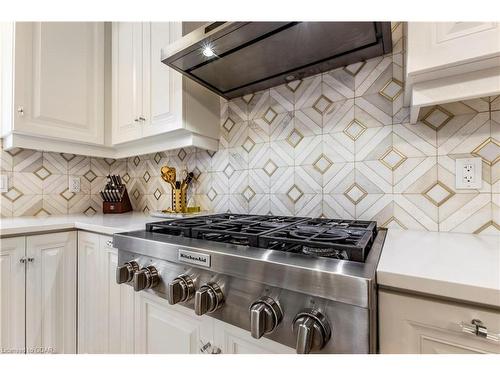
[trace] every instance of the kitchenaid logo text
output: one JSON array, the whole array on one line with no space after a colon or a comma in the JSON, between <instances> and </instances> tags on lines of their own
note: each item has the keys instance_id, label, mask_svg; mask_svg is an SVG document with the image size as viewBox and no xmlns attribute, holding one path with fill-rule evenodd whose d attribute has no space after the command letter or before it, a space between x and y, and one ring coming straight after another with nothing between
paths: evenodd
<instances>
[{"instance_id":1,"label":"kitchenaid logo text","mask_svg":"<svg viewBox=\"0 0 500 375\"><path fill-rule=\"evenodd\" d=\"M178 252L178 260L187 263L199 265L207 267L210 267L210 255L179 249Z\"/></svg>"}]
</instances>

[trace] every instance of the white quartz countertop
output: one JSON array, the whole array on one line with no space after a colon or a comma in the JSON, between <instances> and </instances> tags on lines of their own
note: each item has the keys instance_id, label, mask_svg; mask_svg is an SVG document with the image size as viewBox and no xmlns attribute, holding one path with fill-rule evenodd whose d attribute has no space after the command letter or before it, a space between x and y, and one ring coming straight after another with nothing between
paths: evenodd
<instances>
[{"instance_id":1,"label":"white quartz countertop","mask_svg":"<svg viewBox=\"0 0 500 375\"><path fill-rule=\"evenodd\" d=\"M478 235L389 229L377 270L377 281L379 285L461 300L500 307L500 236L492 235Z\"/></svg>"},{"instance_id":2,"label":"white quartz countertop","mask_svg":"<svg viewBox=\"0 0 500 375\"><path fill-rule=\"evenodd\" d=\"M112 234L120 232L144 229L146 223L151 222L164 220L166 219L157 218L138 212L131 212L122 214L97 214L91 217L84 215L72 215L52 216L45 218L26 217L4 218L0 219L0 236L6 236L30 234L49 231L71 229L77 229L91 231L106 234Z\"/></svg>"},{"instance_id":3,"label":"white quartz countertop","mask_svg":"<svg viewBox=\"0 0 500 375\"><path fill-rule=\"evenodd\" d=\"M394 288L500 307L500 236L429 232L389 229L377 270L377 280L379 285ZM52 216L45 218L23 217L0 219L0 236L7 236L33 234L49 231L72 229L86 230L109 235L120 232L144 229L146 223L163 219L136 212L121 214L97 214L91 217L84 215L74 215Z\"/></svg>"}]
</instances>

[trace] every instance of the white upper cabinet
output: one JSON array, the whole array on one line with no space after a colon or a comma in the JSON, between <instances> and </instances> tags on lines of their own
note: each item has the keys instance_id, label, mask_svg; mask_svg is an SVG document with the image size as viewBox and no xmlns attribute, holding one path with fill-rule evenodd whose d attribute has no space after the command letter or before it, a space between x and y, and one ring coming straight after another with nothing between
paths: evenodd
<instances>
[{"instance_id":1,"label":"white upper cabinet","mask_svg":"<svg viewBox=\"0 0 500 375\"><path fill-rule=\"evenodd\" d=\"M122 22L118 23L113 23L112 30L112 123L113 143L117 144L137 139L141 137L141 125L139 117L142 117L142 92L143 88L142 61L143 52L142 27L142 23L133 23Z\"/></svg>"},{"instance_id":2,"label":"white upper cabinet","mask_svg":"<svg viewBox=\"0 0 500 375\"><path fill-rule=\"evenodd\" d=\"M495 22L407 22L406 82L405 95L406 104L411 106L411 122L415 123L418 118L418 113L421 107L485 96L496 95L500 93L500 24Z\"/></svg>"},{"instance_id":3,"label":"white upper cabinet","mask_svg":"<svg viewBox=\"0 0 500 375\"><path fill-rule=\"evenodd\" d=\"M109 158L120 158L192 146L218 151L220 108L220 100L217 95L181 75L161 62L163 48L182 36L182 24L178 22L155 23L55 22L19 22L15 23L0 23L0 105L1 135L4 149L25 148Z\"/></svg>"},{"instance_id":4,"label":"white upper cabinet","mask_svg":"<svg viewBox=\"0 0 500 375\"><path fill-rule=\"evenodd\" d=\"M214 150L218 149L220 107L220 100L218 96L199 85L183 77L178 73L161 62L162 48L176 40L182 36L182 26L181 22L157 23L113 23L112 50L112 145L129 149L131 141L137 153L147 153L180 147L195 146Z\"/></svg>"},{"instance_id":5,"label":"white upper cabinet","mask_svg":"<svg viewBox=\"0 0 500 375\"><path fill-rule=\"evenodd\" d=\"M176 129L182 121L182 76L177 72L161 62L161 53L162 49L167 43L171 43L181 37L181 28L179 23L170 22L170 23L143 23L144 77L144 105L143 112L145 120L143 130L143 136L150 136L170 131Z\"/></svg>"},{"instance_id":6,"label":"white upper cabinet","mask_svg":"<svg viewBox=\"0 0 500 375\"><path fill-rule=\"evenodd\" d=\"M13 130L17 133L100 145L104 145L104 24L97 22L21 22L15 24L14 45L14 95Z\"/></svg>"}]
</instances>

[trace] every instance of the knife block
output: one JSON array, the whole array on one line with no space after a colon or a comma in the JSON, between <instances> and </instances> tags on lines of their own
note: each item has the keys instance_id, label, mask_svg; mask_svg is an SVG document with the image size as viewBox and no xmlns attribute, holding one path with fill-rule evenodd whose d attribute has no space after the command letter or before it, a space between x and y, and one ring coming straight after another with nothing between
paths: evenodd
<instances>
[{"instance_id":1,"label":"knife block","mask_svg":"<svg viewBox=\"0 0 500 375\"><path fill-rule=\"evenodd\" d=\"M123 195L121 201L117 202L103 202L103 213L106 214L116 214L128 212L132 211L132 207L128 194L126 187Z\"/></svg>"}]
</instances>

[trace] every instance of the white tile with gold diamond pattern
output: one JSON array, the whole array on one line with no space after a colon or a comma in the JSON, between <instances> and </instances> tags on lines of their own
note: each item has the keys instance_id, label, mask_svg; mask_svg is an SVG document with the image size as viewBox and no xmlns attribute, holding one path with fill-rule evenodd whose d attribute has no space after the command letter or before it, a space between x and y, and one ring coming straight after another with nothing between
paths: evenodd
<instances>
[{"instance_id":1,"label":"white tile with gold diamond pattern","mask_svg":"<svg viewBox=\"0 0 500 375\"><path fill-rule=\"evenodd\" d=\"M134 209L141 211L164 208L170 204L170 189L159 176L159 169L166 164L195 171L197 178L189 192L192 202L217 212L246 212L370 219L390 228L495 233L500 230L500 97L482 98L422 109L418 124L408 125L408 108L403 106L404 37L402 22L392 22L393 53L228 101L221 100L221 149L215 153L190 148L134 157L122 160L111 160L17 149L1 153L1 170L10 174L11 189L1 197L2 216L33 214L40 216L68 212L91 212L100 210L100 199L95 195L107 173L119 173L127 184ZM483 158L483 188L476 190L455 190L454 185L454 159L473 156ZM66 190L67 175L81 176L82 193L71 194Z\"/></svg>"}]
</instances>

